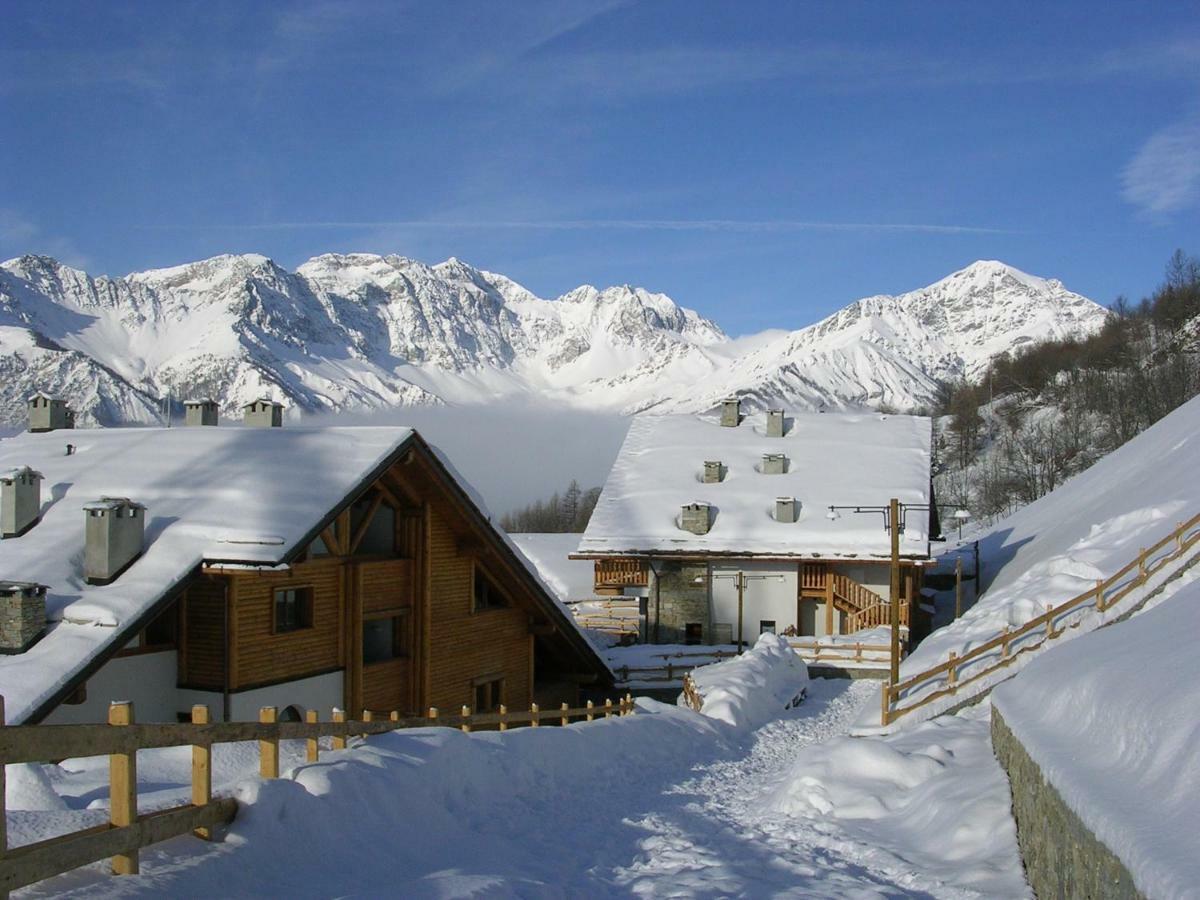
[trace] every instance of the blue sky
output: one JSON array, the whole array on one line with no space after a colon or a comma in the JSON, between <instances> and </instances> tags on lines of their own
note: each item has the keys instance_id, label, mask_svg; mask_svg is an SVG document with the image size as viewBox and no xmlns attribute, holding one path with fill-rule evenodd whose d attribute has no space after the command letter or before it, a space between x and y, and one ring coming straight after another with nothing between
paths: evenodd
<instances>
[{"instance_id":1,"label":"blue sky","mask_svg":"<svg viewBox=\"0 0 1200 900\"><path fill-rule=\"evenodd\" d=\"M665 292L739 334L770 327L798 328L862 295L918 288L978 258L998 258L1035 274L1056 277L1100 302L1149 292L1176 246L1200 255L1200 12L1195 3L1125 4L560 2L481 3L29 3L5 0L0 38L0 258L43 251L98 273L117 274L229 252L261 252L290 267L327 250L397 253L433 262L452 255L511 276L545 297L581 284L634 283Z\"/></svg>"}]
</instances>

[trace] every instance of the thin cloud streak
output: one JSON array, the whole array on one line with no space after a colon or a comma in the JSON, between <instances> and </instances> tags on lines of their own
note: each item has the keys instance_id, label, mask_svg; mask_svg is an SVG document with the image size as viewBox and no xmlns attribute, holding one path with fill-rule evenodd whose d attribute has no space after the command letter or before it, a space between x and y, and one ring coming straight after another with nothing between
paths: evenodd
<instances>
[{"instance_id":1,"label":"thin cloud streak","mask_svg":"<svg viewBox=\"0 0 1200 900\"><path fill-rule=\"evenodd\" d=\"M1122 172L1123 197L1147 216L1164 217L1200 203L1200 113L1157 132L1146 141Z\"/></svg>"},{"instance_id":2,"label":"thin cloud streak","mask_svg":"<svg viewBox=\"0 0 1200 900\"><path fill-rule=\"evenodd\" d=\"M406 228L436 230L539 230L562 231L606 230L772 232L807 231L842 231L913 232L939 234L1016 234L1025 232L993 227L920 223L879 223L790 220L665 219L657 220L623 219L583 220L437 220L322 221L304 222L239 223L200 225L141 225L146 229L187 230L191 229L260 231L366 229L371 228Z\"/></svg>"}]
</instances>

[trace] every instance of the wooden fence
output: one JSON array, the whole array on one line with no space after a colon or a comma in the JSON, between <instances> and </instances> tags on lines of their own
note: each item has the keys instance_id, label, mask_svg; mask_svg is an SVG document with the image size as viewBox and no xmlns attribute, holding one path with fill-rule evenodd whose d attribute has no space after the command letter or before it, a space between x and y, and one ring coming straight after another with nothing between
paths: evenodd
<instances>
[{"instance_id":1,"label":"wooden fence","mask_svg":"<svg viewBox=\"0 0 1200 900\"><path fill-rule=\"evenodd\" d=\"M212 745L258 740L261 777L276 778L280 776L279 747L282 740L306 740L306 762L318 762L321 738L330 738L332 750L345 749L349 740L411 727L450 726L469 732L477 728L536 727L633 714L636 706L628 693L618 701L542 710L534 703L528 711L509 711L503 704L496 712L474 713L465 705L458 715L444 715L432 707L426 717L401 717L397 711L379 719L366 710L360 720L347 720L343 711L334 710L330 722L320 722L316 710L308 710L305 722L278 722L275 707L263 707L259 722L211 723L207 706L194 706L191 723L135 723L132 703L112 703L107 724L3 726L3 701L0 697L0 899L11 891L111 856L113 875L138 874L140 848L189 833L211 841L215 827L232 822L238 807L234 798L212 796ZM110 822L14 848L7 847L4 764L31 763L102 755L110 756ZM191 803L139 815L136 751L179 746L192 747Z\"/></svg>"},{"instance_id":2,"label":"wooden fence","mask_svg":"<svg viewBox=\"0 0 1200 900\"><path fill-rule=\"evenodd\" d=\"M1074 616L1074 622L1059 623L1069 616L1092 608L1101 613L1113 607L1160 570L1184 556L1200 539L1200 513L1150 547L1142 549L1138 556L1108 579L1097 581L1094 587L1056 606L1048 604L1044 613L1015 628L1005 628L999 636L975 647L960 656L951 651L945 661L891 685L885 682L881 694L881 725L885 726L943 697L957 695L960 691L999 670L1007 667L1024 653L1036 651L1071 628L1079 627L1081 615ZM935 679L946 683L904 706L900 703ZM968 667L972 670L968 677L962 679L959 672Z\"/></svg>"},{"instance_id":3,"label":"wooden fence","mask_svg":"<svg viewBox=\"0 0 1200 900\"><path fill-rule=\"evenodd\" d=\"M890 659L891 649L889 645L864 644L859 642L834 644L814 642L805 642L789 638L788 644L803 657L806 663L819 665L823 663L887 663ZM867 656L863 654L882 654L882 656Z\"/></svg>"}]
</instances>

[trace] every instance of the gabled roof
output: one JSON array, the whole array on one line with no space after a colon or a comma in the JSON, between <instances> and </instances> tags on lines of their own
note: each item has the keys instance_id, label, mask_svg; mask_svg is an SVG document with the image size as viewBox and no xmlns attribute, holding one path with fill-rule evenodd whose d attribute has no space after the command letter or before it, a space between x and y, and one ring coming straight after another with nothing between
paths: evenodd
<instances>
[{"instance_id":1,"label":"gabled roof","mask_svg":"<svg viewBox=\"0 0 1200 900\"><path fill-rule=\"evenodd\" d=\"M928 418L870 413L803 413L787 416L784 437L767 437L765 414L746 416L738 427L720 427L718 418L709 416L643 416L634 420L576 552L581 556L660 555L877 559L890 557L890 540L881 515L841 511L836 519L828 518L829 506L886 506L892 497L913 505L930 503L931 463L931 422ZM907 517L900 553L908 557L928 557L928 513L915 511ZM682 506L697 502L711 505L711 526L708 534L695 535L678 527ZM777 497L796 498L796 522L779 522L773 517ZM785 474L762 474L763 455L784 453L788 465ZM725 476L720 483L702 483L705 460L722 462Z\"/></svg>"}]
</instances>

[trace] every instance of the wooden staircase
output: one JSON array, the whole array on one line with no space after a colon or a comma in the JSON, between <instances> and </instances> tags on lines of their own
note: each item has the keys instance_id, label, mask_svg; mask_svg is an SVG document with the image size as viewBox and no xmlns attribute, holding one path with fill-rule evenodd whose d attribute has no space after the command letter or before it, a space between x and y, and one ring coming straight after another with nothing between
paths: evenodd
<instances>
[{"instance_id":1,"label":"wooden staircase","mask_svg":"<svg viewBox=\"0 0 1200 900\"><path fill-rule=\"evenodd\" d=\"M825 563L804 563L801 572L801 596L812 599L823 599L831 594L834 607L844 614L842 633L847 634L869 628L890 624L890 606L887 600L877 593L845 575L833 572ZM900 602L901 626L907 628L909 624L909 603Z\"/></svg>"}]
</instances>

